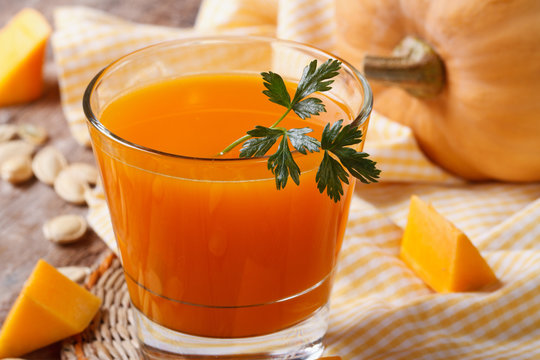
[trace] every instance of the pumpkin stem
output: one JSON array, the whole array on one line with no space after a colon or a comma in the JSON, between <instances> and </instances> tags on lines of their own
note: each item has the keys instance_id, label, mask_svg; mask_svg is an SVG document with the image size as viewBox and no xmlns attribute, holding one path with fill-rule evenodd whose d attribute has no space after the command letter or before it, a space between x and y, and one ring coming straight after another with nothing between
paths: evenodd
<instances>
[{"instance_id":1,"label":"pumpkin stem","mask_svg":"<svg viewBox=\"0 0 540 360\"><path fill-rule=\"evenodd\" d=\"M411 37L407 37L394 49L392 57L380 57L367 55L364 59L364 72L367 78L371 80L381 81L398 86L415 96L423 98L434 97L442 91L445 83L445 74L444 65L441 59L435 51L427 43L417 38Z\"/></svg>"}]
</instances>

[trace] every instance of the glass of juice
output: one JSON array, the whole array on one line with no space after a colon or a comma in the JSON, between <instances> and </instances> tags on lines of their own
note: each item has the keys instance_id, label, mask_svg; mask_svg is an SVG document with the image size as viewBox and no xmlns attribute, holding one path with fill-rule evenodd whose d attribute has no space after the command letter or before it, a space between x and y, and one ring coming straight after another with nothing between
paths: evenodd
<instances>
[{"instance_id":1,"label":"glass of juice","mask_svg":"<svg viewBox=\"0 0 540 360\"><path fill-rule=\"evenodd\" d=\"M344 235L354 184L352 176L340 201L334 201L317 189L315 178L323 152L302 154L294 150L293 156L301 170L299 186L290 179L285 189L277 190L274 176L267 166L268 157L240 158L238 147L224 155L218 155L223 149L257 125L271 126L286 109L268 100L260 73L272 71L284 77L289 93L293 94L305 66L315 59L321 64L334 56L306 45L273 39L248 37L219 37L176 40L147 47L119 59L100 72L88 86L83 103L133 307L141 351L145 358L198 359L315 359L322 354L324 335L328 327L329 298L338 255ZM291 111L280 126L291 128L312 127L312 136L319 139L325 125L343 119L345 123L357 122L365 135L372 104L371 91L365 79L350 65L344 61L330 91L314 94L326 105L326 111L303 121Z\"/></svg>"}]
</instances>

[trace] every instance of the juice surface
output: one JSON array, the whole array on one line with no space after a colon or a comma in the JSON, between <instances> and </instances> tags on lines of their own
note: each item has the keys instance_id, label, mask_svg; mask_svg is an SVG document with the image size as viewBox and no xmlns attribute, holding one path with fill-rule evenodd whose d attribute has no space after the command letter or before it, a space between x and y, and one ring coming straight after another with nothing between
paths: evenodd
<instances>
[{"instance_id":1,"label":"juice surface","mask_svg":"<svg viewBox=\"0 0 540 360\"><path fill-rule=\"evenodd\" d=\"M107 107L100 119L103 124L114 133L131 142L168 153L196 157L214 157L228 145L257 125L270 126L284 113L285 108L273 103L261 92L265 90L261 77L254 75L219 75L214 74L187 77L153 84L119 98ZM324 98L327 112L315 118L302 120L292 112L287 117L280 125L287 128L296 128L311 127L314 131L311 135L320 139L322 129L321 125L341 119L349 119L350 115L343 106L325 96L318 96ZM240 146L224 157L238 157Z\"/></svg>"},{"instance_id":2,"label":"juice surface","mask_svg":"<svg viewBox=\"0 0 540 360\"><path fill-rule=\"evenodd\" d=\"M336 259L344 233L353 186L345 186L345 196L338 204L318 192L314 178L321 154L305 156L297 154L302 172L300 187L290 181L284 190L276 190L275 181L265 162L248 160L213 161L151 156L143 157L135 153L120 157L122 145L98 138L97 131L93 130L94 150L99 161L115 231L133 304L150 319L169 328L189 334L214 337L241 337L259 335L286 328L303 320L327 303ZM262 79L256 75L195 75L159 82L127 93L108 104L99 119L111 132L128 141L163 152L194 157L210 158L256 125L270 126L283 114L284 108L270 102L263 93ZM292 113L281 125L288 128L309 126L314 129L313 136L319 139L324 124L340 119L351 120L350 112L341 104L321 95L328 111L310 120L301 120ZM238 148L229 154L229 158L238 156Z\"/></svg>"}]
</instances>

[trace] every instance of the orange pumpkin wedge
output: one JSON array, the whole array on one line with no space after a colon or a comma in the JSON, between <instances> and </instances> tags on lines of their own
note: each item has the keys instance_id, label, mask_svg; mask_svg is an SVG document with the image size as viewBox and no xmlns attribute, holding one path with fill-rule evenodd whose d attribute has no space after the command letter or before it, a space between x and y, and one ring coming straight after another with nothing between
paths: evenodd
<instances>
[{"instance_id":1,"label":"orange pumpkin wedge","mask_svg":"<svg viewBox=\"0 0 540 360\"><path fill-rule=\"evenodd\" d=\"M86 328L97 312L102 300L66 277L53 267L41 259L31 274L6 319L0 332L0 358L11 357L17 357L75 334L79 333Z\"/></svg>"},{"instance_id":2,"label":"orange pumpkin wedge","mask_svg":"<svg viewBox=\"0 0 540 360\"><path fill-rule=\"evenodd\" d=\"M400 256L411 269L428 285L436 291L444 293L453 292L473 291L498 281L492 270L476 248L465 234L435 210L433 206L424 202L418 196L412 196L408 218L401 245Z\"/></svg>"},{"instance_id":3,"label":"orange pumpkin wedge","mask_svg":"<svg viewBox=\"0 0 540 360\"><path fill-rule=\"evenodd\" d=\"M43 66L47 41L51 32L51 27L42 14L33 9L28 8L22 10L12 18L5 27L0 30L0 107L30 101L36 99L41 95L43 86Z\"/></svg>"}]
</instances>

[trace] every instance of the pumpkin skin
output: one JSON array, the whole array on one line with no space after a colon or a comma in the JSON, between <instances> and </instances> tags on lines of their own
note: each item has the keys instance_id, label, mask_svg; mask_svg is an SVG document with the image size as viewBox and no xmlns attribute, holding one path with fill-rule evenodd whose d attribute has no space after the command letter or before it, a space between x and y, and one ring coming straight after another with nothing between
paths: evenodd
<instances>
[{"instance_id":1,"label":"pumpkin skin","mask_svg":"<svg viewBox=\"0 0 540 360\"><path fill-rule=\"evenodd\" d=\"M365 55L390 56L393 48L408 35L416 36L431 45L443 61L446 73L446 83L442 92L432 98L420 99L396 87L386 87L372 83L375 96L375 109L392 119L411 127L421 148L432 160L451 172L471 180L492 179L517 182L540 180L540 0L336 0L338 35L337 53L355 65L360 66Z\"/></svg>"}]
</instances>

